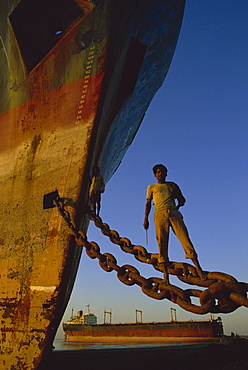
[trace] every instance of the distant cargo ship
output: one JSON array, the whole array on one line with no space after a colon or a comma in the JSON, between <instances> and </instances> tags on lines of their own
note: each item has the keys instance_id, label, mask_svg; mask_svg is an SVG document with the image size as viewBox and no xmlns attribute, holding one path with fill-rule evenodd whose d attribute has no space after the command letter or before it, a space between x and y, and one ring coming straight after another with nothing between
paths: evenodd
<instances>
[{"instance_id":1,"label":"distant cargo ship","mask_svg":"<svg viewBox=\"0 0 248 370\"><path fill-rule=\"evenodd\" d=\"M169 322L144 322L110 324L112 323L97 324L97 318L93 313L89 312L83 314L83 311L79 311L77 315L70 318L71 319L62 325L65 333L65 341L86 342L158 342L179 342L183 343L194 342L217 342L222 340L224 335L222 322L221 318L214 319L203 321L181 321L173 320Z\"/></svg>"}]
</instances>

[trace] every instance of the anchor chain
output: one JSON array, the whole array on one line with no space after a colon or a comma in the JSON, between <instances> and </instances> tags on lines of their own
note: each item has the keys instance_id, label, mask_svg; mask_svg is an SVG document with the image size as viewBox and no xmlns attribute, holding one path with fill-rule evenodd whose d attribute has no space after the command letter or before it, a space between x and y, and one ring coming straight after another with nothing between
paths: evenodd
<instances>
[{"instance_id":1,"label":"anchor chain","mask_svg":"<svg viewBox=\"0 0 248 370\"><path fill-rule=\"evenodd\" d=\"M184 290L172 284L166 285L162 278L154 277L146 278L142 276L137 268L131 265L127 265L119 266L115 257L109 253L101 253L99 245L95 242L88 242L86 234L77 229L71 217L69 212L64 209L63 201L58 197L54 202L69 228L71 233L74 237L78 246L85 247L87 255L92 259L98 259L102 269L107 272L116 271L118 279L126 285L131 286L136 284L140 287L143 293L152 298L158 300L167 299L188 311L196 314L217 313L227 313L232 312L242 305L248 308L248 297L247 299L248 284L244 282L238 282L233 276L220 272L211 272L205 271L206 276L206 280L202 280L198 275L194 266L187 263L170 262L168 273L176 276L179 280L189 284L208 288L204 290L194 289L188 289ZM119 245L124 252L133 254L136 259L141 262L150 264L157 270L161 271L156 254L151 254L143 247L139 245L133 245L129 239L120 237L117 231L111 230L108 224L102 222L100 217L89 211L89 217L102 232L105 235L115 244ZM200 305L193 304L190 297L198 297Z\"/></svg>"}]
</instances>

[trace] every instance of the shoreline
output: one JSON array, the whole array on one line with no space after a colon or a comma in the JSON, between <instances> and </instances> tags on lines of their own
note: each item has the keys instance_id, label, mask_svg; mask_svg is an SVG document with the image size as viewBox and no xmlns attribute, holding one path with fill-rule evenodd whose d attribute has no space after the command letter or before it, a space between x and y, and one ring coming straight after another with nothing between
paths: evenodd
<instances>
[{"instance_id":1,"label":"shoreline","mask_svg":"<svg viewBox=\"0 0 248 370\"><path fill-rule=\"evenodd\" d=\"M140 370L154 370L169 366L170 370L177 370L180 368L185 370L202 369L219 369L223 370L238 369L248 369L248 361L246 356L248 348L248 339L238 338L228 343L214 343L203 345L201 343L192 345L178 346L164 346L140 348L89 349L67 350L57 350L52 352L43 365L42 370L50 370L54 369L65 370L84 370L99 370L106 367L110 370L127 370Z\"/></svg>"}]
</instances>

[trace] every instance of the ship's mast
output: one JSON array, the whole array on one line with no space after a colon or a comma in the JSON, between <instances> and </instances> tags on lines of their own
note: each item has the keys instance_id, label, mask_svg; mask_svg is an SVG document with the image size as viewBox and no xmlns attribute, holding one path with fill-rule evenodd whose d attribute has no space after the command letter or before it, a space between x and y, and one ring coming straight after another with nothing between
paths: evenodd
<instances>
[{"instance_id":1,"label":"ship's mast","mask_svg":"<svg viewBox=\"0 0 248 370\"><path fill-rule=\"evenodd\" d=\"M104 324L108 323L106 321L106 315L109 314L109 324L111 324L112 320L112 310L110 311L106 311L106 308L104 311Z\"/></svg>"},{"instance_id":2,"label":"ship's mast","mask_svg":"<svg viewBox=\"0 0 248 370\"><path fill-rule=\"evenodd\" d=\"M177 321L176 310L177 309L171 308L170 307L171 318L171 322L176 322Z\"/></svg>"},{"instance_id":3,"label":"ship's mast","mask_svg":"<svg viewBox=\"0 0 248 370\"><path fill-rule=\"evenodd\" d=\"M142 323L142 310L140 310L136 309L136 323ZM138 312L140 315L140 322L138 319Z\"/></svg>"}]
</instances>

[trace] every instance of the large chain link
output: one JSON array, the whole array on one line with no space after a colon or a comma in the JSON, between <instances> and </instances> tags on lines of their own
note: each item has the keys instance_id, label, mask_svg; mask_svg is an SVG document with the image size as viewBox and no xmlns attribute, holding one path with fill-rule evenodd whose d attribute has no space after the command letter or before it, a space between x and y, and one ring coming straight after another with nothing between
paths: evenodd
<instances>
[{"instance_id":1,"label":"large chain link","mask_svg":"<svg viewBox=\"0 0 248 370\"><path fill-rule=\"evenodd\" d=\"M69 212L64 209L64 205L62 200L59 198L54 201L60 213L65 220L78 245L85 248L88 256L92 259L97 258L102 269L107 272L116 271L118 279L123 283L130 286L137 284L141 289L143 293L150 297L158 300L167 299L177 304L182 308L190 312L198 314L215 313L227 313L235 310L242 305L248 308L247 290L248 292L248 284L243 282L239 282L233 277L227 274L220 272L213 272L203 271L206 275L206 280L202 280L198 275L195 267L187 263L170 262L168 273L176 276L181 282L208 288L202 291L198 289L188 289L184 290L172 284L166 285L162 279L157 277L146 278L141 275L137 268L131 265L127 265L119 266L115 257L109 253L101 253L99 245L95 242L88 242L86 234L77 229L74 223L71 219ZM128 238L120 237L117 231L111 230L108 224L102 222L101 218L97 216L91 211L89 211L89 217L102 232L104 235L108 236L112 243L119 245L122 250L127 253L133 254L136 259L141 262L151 264L157 271L162 271L158 263L158 254L151 254L143 246L137 245L133 245ZM198 297L200 305L192 304L191 297Z\"/></svg>"}]
</instances>

